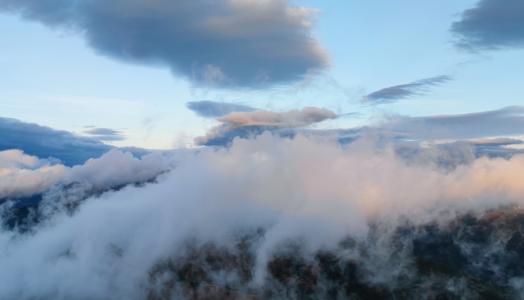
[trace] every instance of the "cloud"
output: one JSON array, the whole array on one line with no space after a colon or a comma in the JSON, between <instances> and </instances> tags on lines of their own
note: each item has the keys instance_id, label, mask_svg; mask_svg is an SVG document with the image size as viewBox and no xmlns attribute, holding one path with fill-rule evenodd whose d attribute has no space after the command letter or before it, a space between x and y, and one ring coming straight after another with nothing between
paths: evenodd
<instances>
[{"instance_id":1,"label":"cloud","mask_svg":"<svg viewBox=\"0 0 524 300\"><path fill-rule=\"evenodd\" d=\"M248 139L253 138L267 131L276 134L280 133L280 129L272 127L258 126L249 126L235 127L224 125L220 125L210 129L204 136L199 136L194 139L194 144L202 146L226 146L230 145L235 138L239 138Z\"/></svg>"},{"instance_id":2,"label":"cloud","mask_svg":"<svg viewBox=\"0 0 524 300\"><path fill-rule=\"evenodd\" d=\"M437 286L469 291L468 278L474 276L471 285L478 287L482 278L505 266L497 252L496 260L487 259L485 264L475 264L475 259L485 257L485 252L463 251L489 249L489 256L499 247L504 248L513 233L518 234L518 228L496 239L486 238L486 243L477 241L483 237L483 223L450 236L441 233L449 227L472 222L472 216L485 216L485 220L498 220L501 215L490 215L490 210L513 205L523 205L524 156L502 159L481 158L452 170L439 168L431 163L415 159L408 163L387 147L377 147L376 141L363 139L346 147L303 137L285 139L265 134L254 139L236 140L228 149L203 149L176 160L176 166L152 184L128 187L86 199L77 210L70 214L63 212L54 215L27 233L0 228L0 299L103 299L109 296L118 299L145 299L156 293L182 299L223 288L231 294L285 296L289 291L285 287L299 281L315 287L312 298L330 298L319 296L331 286L324 276L340 276L343 285L359 283L368 294L372 283L384 285L382 290L405 293L415 286L423 286L424 291L442 276L445 283ZM478 273L466 273L457 278L449 272L419 272L416 253L425 242L438 259L463 258L465 272L471 272L470 268L481 268ZM318 265L309 262L325 252L333 254L326 271L317 277ZM518 278L520 273L502 272L504 276L499 283L510 286L518 292L523 288L506 284ZM463 234L470 238L464 244L456 245ZM427 230L429 237L423 240L416 234ZM292 260L281 260L286 251L290 251ZM293 277L295 272L312 275L308 277ZM520 220L519 210L509 210ZM55 202L67 201L66 197L56 197ZM348 294L359 292L349 288ZM279 285L279 278L288 285Z\"/></svg>"},{"instance_id":3,"label":"cloud","mask_svg":"<svg viewBox=\"0 0 524 300\"><path fill-rule=\"evenodd\" d=\"M524 46L524 2L520 0L507 0L503 1L495 0L480 0L475 7L467 10L463 12L460 20L452 24L451 31L459 37L455 44L461 47L471 49L493 49L507 47L520 47Z\"/></svg>"},{"instance_id":4,"label":"cloud","mask_svg":"<svg viewBox=\"0 0 524 300\"><path fill-rule=\"evenodd\" d=\"M487 138L474 140L470 141L472 143L476 145L483 146L502 146L519 145L524 144L524 141L520 140L521 139L509 138L502 137L498 138Z\"/></svg>"},{"instance_id":5,"label":"cloud","mask_svg":"<svg viewBox=\"0 0 524 300\"><path fill-rule=\"evenodd\" d=\"M19 150L10 150L0 151L0 201L10 198L30 197L48 190L59 184L63 186L75 183L81 184L92 190L101 191L127 184L144 182L153 179L160 174L173 167L169 157L174 153L165 153L157 152L146 154L139 158L135 157L132 153L114 149L97 158L91 158L82 165L77 165L73 167L68 167L57 162L28 155Z\"/></svg>"},{"instance_id":6,"label":"cloud","mask_svg":"<svg viewBox=\"0 0 524 300\"><path fill-rule=\"evenodd\" d=\"M223 145L228 144L236 137L253 137L265 131L278 131L282 133L289 129L305 127L330 119L338 118L337 114L329 110L315 107L304 107L306 108L292 110L284 112L277 112L261 110L242 112L232 112L217 119L222 124L211 129L205 136L196 138L195 143L199 145Z\"/></svg>"},{"instance_id":7,"label":"cloud","mask_svg":"<svg viewBox=\"0 0 524 300\"><path fill-rule=\"evenodd\" d=\"M195 139L195 145L222 146L230 145L235 138L241 138L248 139L253 138L267 131L283 138L292 138L300 136L328 141L336 141L344 146L366 136L372 136L386 143L394 144L398 146L399 151L405 151L406 142L438 144L442 145L458 143L473 149L477 156L503 157L507 158L524 151L509 146L520 145L521 141L518 137L524 135L524 108L517 106L475 113L413 117L405 116L386 116L379 122L361 127L326 129L295 127L291 124L284 126L274 126L270 123L248 118L232 118L230 123L224 123L211 129L206 135Z\"/></svg>"},{"instance_id":8,"label":"cloud","mask_svg":"<svg viewBox=\"0 0 524 300\"><path fill-rule=\"evenodd\" d=\"M45 158L49 157L53 157L62 161L67 165L81 164L90 158L100 156L111 149L112 147L92 138L78 136L66 131L62 131L34 124L21 122L15 119L4 118L0 118L0 150L17 149L23 150L27 154Z\"/></svg>"},{"instance_id":9,"label":"cloud","mask_svg":"<svg viewBox=\"0 0 524 300\"><path fill-rule=\"evenodd\" d=\"M90 135L91 137L100 141L120 141L125 139L125 136L119 131L107 128L90 128L86 130L85 129L84 133Z\"/></svg>"},{"instance_id":10,"label":"cloud","mask_svg":"<svg viewBox=\"0 0 524 300\"><path fill-rule=\"evenodd\" d=\"M38 21L54 28L78 31L98 53L125 61L148 64L166 65L175 73L181 75L198 84L225 87L259 87L302 79L308 72L325 68L328 64L328 56L317 40L313 38L311 31L315 10L291 4L289 0L219 0L215 1L199 0L192 1L168 0L117 0L113 1L97 0L0 0L0 10L20 15L27 19Z\"/></svg>"},{"instance_id":11,"label":"cloud","mask_svg":"<svg viewBox=\"0 0 524 300\"><path fill-rule=\"evenodd\" d=\"M4 151L0 151L0 203L4 198L30 196L34 194L43 192L61 180L65 175L67 168L61 165L55 164L51 164L46 160L41 160L36 157L27 155L19 150L8 150Z\"/></svg>"},{"instance_id":12,"label":"cloud","mask_svg":"<svg viewBox=\"0 0 524 300\"><path fill-rule=\"evenodd\" d=\"M496 136L515 136L524 134L524 107L518 106L513 106L496 110L474 113L451 115L444 115L420 117L394 117L381 126L381 129L398 135L422 140L433 139L467 139L484 138Z\"/></svg>"},{"instance_id":13,"label":"cloud","mask_svg":"<svg viewBox=\"0 0 524 300\"><path fill-rule=\"evenodd\" d=\"M220 122L234 126L266 126L292 128L299 127L303 127L329 119L334 119L338 117L338 115L331 111L326 109L314 107L306 107L299 110L292 110L285 112L276 112L260 110L251 112L233 112L218 119Z\"/></svg>"},{"instance_id":14,"label":"cloud","mask_svg":"<svg viewBox=\"0 0 524 300\"><path fill-rule=\"evenodd\" d=\"M475 156L503 157L508 158L524 152L520 147L510 147L519 145L523 143L520 137L524 134L524 107L513 106L500 109L466 114L434 115L416 117L402 116L386 116L379 122L365 126L346 129L317 130L313 129L298 130L291 132L286 132L281 136L292 137L300 134L312 137L338 141L344 145L351 143L363 137L372 136L385 143L396 145L399 151L406 153L411 152L404 147L422 144L439 145L453 149L464 146L473 149Z\"/></svg>"},{"instance_id":15,"label":"cloud","mask_svg":"<svg viewBox=\"0 0 524 300\"><path fill-rule=\"evenodd\" d=\"M33 156L26 155L20 150L14 149L10 150L0 151L0 168L25 168L29 169L41 166L43 161L38 158Z\"/></svg>"},{"instance_id":16,"label":"cloud","mask_svg":"<svg viewBox=\"0 0 524 300\"><path fill-rule=\"evenodd\" d=\"M475 140L469 141L474 147L477 156L502 157L506 158L510 158L516 155L520 154L524 154L524 149L520 149L511 147L511 146L520 145L524 144L524 141L518 139L510 138L491 138L485 139Z\"/></svg>"},{"instance_id":17,"label":"cloud","mask_svg":"<svg viewBox=\"0 0 524 300\"><path fill-rule=\"evenodd\" d=\"M451 80L451 77L444 75L438 76L424 79L405 84L398 85L384 88L373 92L365 96L362 101L364 103L371 104L375 105L395 102L403 99L425 94L433 87L446 83Z\"/></svg>"},{"instance_id":18,"label":"cloud","mask_svg":"<svg viewBox=\"0 0 524 300\"><path fill-rule=\"evenodd\" d=\"M237 112L250 112L256 109L245 105L224 102L206 101L193 101L186 104L189 109L197 114L202 117L209 118L215 118L224 116L230 113Z\"/></svg>"},{"instance_id":19,"label":"cloud","mask_svg":"<svg viewBox=\"0 0 524 300\"><path fill-rule=\"evenodd\" d=\"M97 189L103 189L133 183L141 183L152 179L172 168L173 168L172 156L179 153L175 152L152 152L136 158L133 153L115 149L106 153L99 158L93 158L88 160L82 165L72 167L69 180L73 182L81 182L86 181Z\"/></svg>"}]
</instances>

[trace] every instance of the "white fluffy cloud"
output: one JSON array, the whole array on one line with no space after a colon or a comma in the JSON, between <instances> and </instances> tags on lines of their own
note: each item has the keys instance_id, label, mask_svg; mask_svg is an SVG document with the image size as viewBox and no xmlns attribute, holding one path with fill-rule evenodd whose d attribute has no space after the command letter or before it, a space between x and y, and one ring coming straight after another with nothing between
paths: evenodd
<instances>
[{"instance_id":1,"label":"white fluffy cloud","mask_svg":"<svg viewBox=\"0 0 524 300\"><path fill-rule=\"evenodd\" d=\"M402 215L416 222L437 219L443 211L480 211L508 204L522 204L524 197L524 156L515 156L509 160L481 158L451 169L442 169L428 160L406 161L387 148L378 150L374 142L364 139L344 148L336 143L320 142L307 138L284 139L265 134L250 140L236 140L229 149L215 150L209 149L193 153L177 160L177 166L153 184L142 187L131 187L96 198L88 199L73 216L60 215L28 236L0 230L0 298L15 299L51 298L56 299L113 297L123 299L141 299L147 294L148 274L153 265L166 258L179 255L185 240L194 239L227 245L232 234L255 228L265 228L265 237L257 247L255 280L264 280L265 264L270 254L284 241L298 237L312 249L336 243L348 235L356 237L366 235L370 220L393 220ZM108 158L124 173L138 173L140 163L113 152ZM91 173L103 181L120 175L104 172ZM88 174L99 168L93 161L84 171ZM157 164L156 160L142 160L143 168Z\"/></svg>"},{"instance_id":2,"label":"white fluffy cloud","mask_svg":"<svg viewBox=\"0 0 524 300\"><path fill-rule=\"evenodd\" d=\"M10 150L0 151L0 168L33 168L37 167L41 165L41 160L34 156L26 155L22 151L17 149Z\"/></svg>"},{"instance_id":3,"label":"white fluffy cloud","mask_svg":"<svg viewBox=\"0 0 524 300\"><path fill-rule=\"evenodd\" d=\"M19 150L0 151L0 199L26 197L41 193L58 184L64 185L75 182L87 184L94 189L101 190L126 184L143 182L152 179L173 166L165 155L158 153L144 155L142 158L135 158L132 154L113 149L99 158L89 160L83 165L76 166L71 168L58 163L54 163L25 154Z\"/></svg>"},{"instance_id":4,"label":"white fluffy cloud","mask_svg":"<svg viewBox=\"0 0 524 300\"><path fill-rule=\"evenodd\" d=\"M6 151L0 151L0 199L11 197L18 197L29 196L33 194L42 192L63 179L67 172L67 168L61 165L52 165L45 161L33 156L29 156L18 150L8 150Z\"/></svg>"}]
</instances>

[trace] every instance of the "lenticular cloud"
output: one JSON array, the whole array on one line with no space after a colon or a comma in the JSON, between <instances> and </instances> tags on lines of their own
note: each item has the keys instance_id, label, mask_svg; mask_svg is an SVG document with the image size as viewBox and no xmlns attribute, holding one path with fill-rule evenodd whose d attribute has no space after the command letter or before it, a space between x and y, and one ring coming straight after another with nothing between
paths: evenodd
<instances>
[{"instance_id":1,"label":"lenticular cloud","mask_svg":"<svg viewBox=\"0 0 524 300\"><path fill-rule=\"evenodd\" d=\"M236 139L229 148L192 151L168 155L137 158L116 151L71 169L13 152L0 154L1 177L14 172L33 172L32 178L47 178L38 188L24 186L25 176L10 183L10 198L1 205L3 228L0 235L0 299L162 299L361 298L388 299L420 295L423 290L429 297L464 295L471 298L484 297L494 290L513 296L521 292L524 270L506 263L509 258L519 259L519 241L524 241L512 227L523 216L517 208L524 200L524 156L516 155L509 159L474 158L469 161L443 166L450 154L422 148L411 157L399 155L396 148L377 144L374 140L363 138L347 146L300 136L290 139L264 134L254 139ZM29 194L11 192L18 185L40 195L40 202L20 208L21 197ZM43 168L59 167L58 180L46 175ZM79 182L105 187L97 189L78 189Z\"/></svg>"}]
</instances>

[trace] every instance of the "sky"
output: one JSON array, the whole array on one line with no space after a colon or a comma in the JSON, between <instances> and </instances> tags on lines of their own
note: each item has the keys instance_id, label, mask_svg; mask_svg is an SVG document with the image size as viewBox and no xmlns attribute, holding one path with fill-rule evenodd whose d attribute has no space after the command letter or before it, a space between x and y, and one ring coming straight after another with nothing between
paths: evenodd
<instances>
[{"instance_id":1,"label":"sky","mask_svg":"<svg viewBox=\"0 0 524 300\"><path fill-rule=\"evenodd\" d=\"M262 299L399 298L515 299L524 294L524 238L521 224L524 217L524 91L524 0L384 1L364 0L0 0L0 289L0 299L212 299L257 297Z\"/></svg>"},{"instance_id":2,"label":"sky","mask_svg":"<svg viewBox=\"0 0 524 300\"><path fill-rule=\"evenodd\" d=\"M264 17L277 19L274 30L262 20L246 26L251 40L239 43L228 36L216 43L203 32L184 26L192 22L175 13L167 25L187 30L183 33L165 32L168 42L154 35L146 35L139 43L165 46L162 52L146 48L154 59L144 58L135 53L126 58L125 40L111 43L120 33L106 39L97 26L108 26L106 20L92 12L84 13L94 26L81 23L82 13L74 21L53 19L50 13L42 10L24 15L23 9L31 8L31 1L1 0L0 5L0 27L4 33L0 41L0 117L16 119L88 136L90 130L109 129L119 137L103 140L111 145L161 149L195 145L195 139L221 123L213 118L204 118L187 108L188 103L202 100L237 104L270 111L282 112L307 107L317 107L327 109L344 116L315 124L315 128L349 128L378 123L388 116L424 116L462 114L495 110L523 104L524 86L520 83L524 65L522 43L522 31L515 33L513 44L497 41L466 47L457 42L457 33L452 24L464 19L464 12L479 5L488 9L491 1L462 0L433 3L412 0L390 1L261 1L280 3ZM207 72L201 76L190 70L189 60L204 60L209 51L226 62L233 80L209 84L209 73L214 81L220 73ZM276 74L263 84L250 80L251 65L264 65ZM198 19L213 20L212 12L201 4L182 4ZM256 9L253 1L247 1L247 8L237 4L243 1L230 1L239 15ZM283 63L272 61L257 51L275 52L283 57ZM304 15L280 15L281 11L291 7L305 9ZM303 46L304 41L293 40L293 35L306 35L316 43ZM195 47L186 53L176 39L186 39ZM127 33L137 29L131 23L122 26ZM133 12L133 8L123 5L117 12ZM230 25L218 19L213 28ZM244 22L234 16L225 21ZM255 55L241 55L256 48ZM312 22L306 25L293 23L297 21ZM236 56L231 49L240 49ZM291 50L295 56L285 56ZM381 98L386 92L391 98Z\"/></svg>"}]
</instances>

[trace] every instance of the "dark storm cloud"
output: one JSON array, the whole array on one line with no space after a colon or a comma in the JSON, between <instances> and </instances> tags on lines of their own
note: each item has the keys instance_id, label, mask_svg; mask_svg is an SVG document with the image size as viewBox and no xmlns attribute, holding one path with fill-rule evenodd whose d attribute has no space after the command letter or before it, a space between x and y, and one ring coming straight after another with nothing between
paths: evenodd
<instances>
[{"instance_id":1,"label":"dark storm cloud","mask_svg":"<svg viewBox=\"0 0 524 300\"><path fill-rule=\"evenodd\" d=\"M84 133L89 135L93 138L102 141L120 141L125 139L125 136L119 131L107 128L91 128L86 130L85 129Z\"/></svg>"},{"instance_id":2,"label":"dark storm cloud","mask_svg":"<svg viewBox=\"0 0 524 300\"><path fill-rule=\"evenodd\" d=\"M443 84L451 80L451 77L444 75L424 79L405 84L397 85L380 89L369 94L364 97L362 102L369 104L382 104L396 102L396 101L414 96L424 94L428 92L430 88Z\"/></svg>"},{"instance_id":3,"label":"dark storm cloud","mask_svg":"<svg viewBox=\"0 0 524 300\"><path fill-rule=\"evenodd\" d=\"M189 109L197 114L202 117L209 118L216 118L221 117L233 112L248 112L256 110L251 107L244 105L224 102L206 101L193 101L186 104Z\"/></svg>"},{"instance_id":4,"label":"dark storm cloud","mask_svg":"<svg viewBox=\"0 0 524 300\"><path fill-rule=\"evenodd\" d=\"M18 149L23 151L27 154L45 158L51 157L56 158L68 165L74 165L84 163L88 158L99 157L104 153L111 149L111 147L95 139L77 136L69 132L56 130L34 124L22 122L14 119L4 118L0 118L0 151L11 149Z\"/></svg>"},{"instance_id":5,"label":"dark storm cloud","mask_svg":"<svg viewBox=\"0 0 524 300\"><path fill-rule=\"evenodd\" d=\"M185 1L181 0L77 0L0 0L0 10L20 15L27 19L39 21L49 26L79 31L97 52L126 61L169 66L172 71L200 84L229 87L261 87L277 83L299 80L310 71L326 68L329 58L319 43L312 36L311 29L315 11L310 9L293 5L287 0L218 0L214 1L204 0Z\"/></svg>"},{"instance_id":6,"label":"dark storm cloud","mask_svg":"<svg viewBox=\"0 0 524 300\"><path fill-rule=\"evenodd\" d=\"M451 28L452 32L456 34L458 38L457 43L458 46L471 49L491 49L503 47L520 47L524 46L524 1L520 0L480 0L476 6L463 12L460 20L454 23Z\"/></svg>"}]
</instances>

